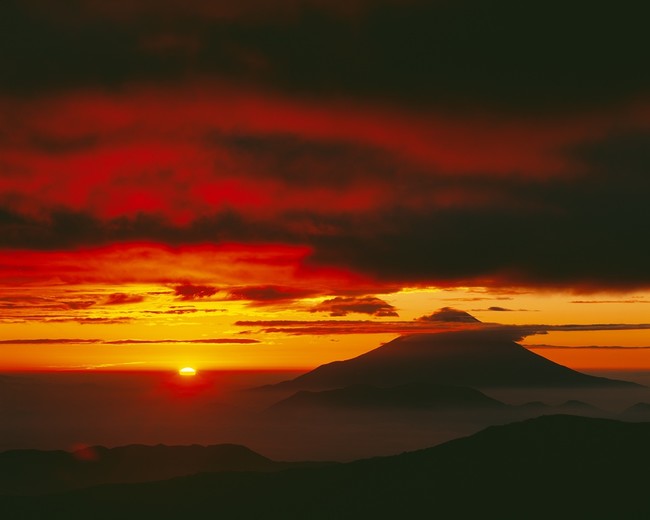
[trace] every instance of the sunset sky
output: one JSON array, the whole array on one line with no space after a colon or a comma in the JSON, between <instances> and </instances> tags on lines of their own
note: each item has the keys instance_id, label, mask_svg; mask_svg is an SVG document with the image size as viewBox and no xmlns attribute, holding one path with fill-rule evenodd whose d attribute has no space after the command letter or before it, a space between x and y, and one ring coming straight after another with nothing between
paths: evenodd
<instances>
[{"instance_id":1,"label":"sunset sky","mask_svg":"<svg viewBox=\"0 0 650 520\"><path fill-rule=\"evenodd\" d=\"M0 370L153 369L306 368L363 353L401 334L470 326L518 326L524 343L542 355L575 368L650 369L650 69L647 65L647 20L625 1L606 6L594 2L437 0L241 0L234 2L187 0L65 0L7 0L0 11ZM444 307L468 312L486 325L443 321Z\"/></svg>"}]
</instances>

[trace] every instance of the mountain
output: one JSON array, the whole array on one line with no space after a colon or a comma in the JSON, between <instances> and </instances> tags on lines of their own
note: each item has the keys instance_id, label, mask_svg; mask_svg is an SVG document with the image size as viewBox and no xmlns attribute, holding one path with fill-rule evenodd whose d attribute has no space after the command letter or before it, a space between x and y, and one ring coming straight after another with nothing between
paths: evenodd
<instances>
[{"instance_id":1,"label":"mountain","mask_svg":"<svg viewBox=\"0 0 650 520\"><path fill-rule=\"evenodd\" d=\"M309 519L408 518L416 517L525 519L560 518L649 518L650 512L645 479L638 477L650 463L650 424L556 415L486 429L474 435L425 450L327 467L291 470L275 473L232 473L204 474L151 483L104 486L62 494L33 497L0 497L0 509L11 518L120 518L125 519L199 517Z\"/></svg>"},{"instance_id":2,"label":"mountain","mask_svg":"<svg viewBox=\"0 0 650 520\"><path fill-rule=\"evenodd\" d=\"M619 414L619 418L623 420L630 421L644 421L642 422L650 421L650 403L641 402L633 405L623 411Z\"/></svg>"},{"instance_id":3,"label":"mountain","mask_svg":"<svg viewBox=\"0 0 650 520\"><path fill-rule=\"evenodd\" d=\"M59 451L13 450L0 453L0 495L13 494L31 494L67 490L106 483L145 482L204 472L231 471L277 471L302 465L294 463L275 462L243 446L231 444L207 446L158 446L132 445L107 449L101 446L87 447L73 452Z\"/></svg>"},{"instance_id":4,"label":"mountain","mask_svg":"<svg viewBox=\"0 0 650 520\"><path fill-rule=\"evenodd\" d=\"M539 401L529 402L515 407L511 407L511 409L520 411L529 416L534 416L556 414L563 414L584 416L597 417L611 417L610 413L604 410L584 402L576 400L570 400L558 405L549 405Z\"/></svg>"},{"instance_id":5,"label":"mountain","mask_svg":"<svg viewBox=\"0 0 650 520\"><path fill-rule=\"evenodd\" d=\"M594 417L612 417L611 413L581 401L570 400L558 405L549 405L540 401L526 403L522 405L508 405L472 388L437 385L425 383L414 383L386 388L375 387L368 385L355 385L339 389L319 391L300 391L278 402L267 409L265 416L286 420L288 425L308 419L311 424L335 424L342 421L351 424L382 427L387 420L404 425L411 424L420 429L436 425L450 431L461 425L473 424L485 426L545 415L560 414Z\"/></svg>"},{"instance_id":6,"label":"mountain","mask_svg":"<svg viewBox=\"0 0 650 520\"><path fill-rule=\"evenodd\" d=\"M595 416L601 416L609 415L606 411L592 405L591 404L576 400L569 400L561 404L553 407L554 413L561 414Z\"/></svg>"},{"instance_id":7,"label":"mountain","mask_svg":"<svg viewBox=\"0 0 650 520\"><path fill-rule=\"evenodd\" d=\"M412 383L388 388L382 388L369 385L355 385L339 389L320 391L301 391L273 405L269 410L279 412L300 409L341 409L364 410L451 410L486 409L493 410L507 408L505 404L471 388L440 385L425 383Z\"/></svg>"},{"instance_id":8,"label":"mountain","mask_svg":"<svg viewBox=\"0 0 650 520\"><path fill-rule=\"evenodd\" d=\"M512 340L512 331L494 330L471 330L402 336L375 349L352 359L325 364L292 380L276 384L272 388L280 390L318 390L339 388L359 384L387 387L418 382L479 388L520 387L630 387L640 386L634 383L587 375L553 362L528 350Z\"/></svg>"}]
</instances>

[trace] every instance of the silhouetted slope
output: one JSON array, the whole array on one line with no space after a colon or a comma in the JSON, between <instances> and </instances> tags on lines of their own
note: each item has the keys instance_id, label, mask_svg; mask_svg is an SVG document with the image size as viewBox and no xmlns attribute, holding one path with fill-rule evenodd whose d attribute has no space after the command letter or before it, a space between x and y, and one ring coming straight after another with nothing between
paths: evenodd
<instances>
[{"instance_id":1,"label":"silhouetted slope","mask_svg":"<svg viewBox=\"0 0 650 520\"><path fill-rule=\"evenodd\" d=\"M472 330L402 336L378 348L352 359L326 364L294 379L274 385L275 389L292 390L308 390L329 389L361 384L386 387L417 382L485 388L492 387L584 387L611 386L639 386L634 383L607 379L584 374L555 363L526 349L510 339L511 333L498 330Z\"/></svg>"},{"instance_id":2,"label":"silhouetted slope","mask_svg":"<svg viewBox=\"0 0 650 520\"><path fill-rule=\"evenodd\" d=\"M491 427L470 437L449 442L437 447L396 456L309 470L294 470L267 474L228 473L200 475L156 483L107 486L54 496L0 498L0 507L15 518L176 518L196 515L225 518L339 519L378 518L497 518L501 519L560 518L647 518L650 513L644 472L650 463L650 424L561 416L546 416L509 425Z\"/></svg>"},{"instance_id":3,"label":"silhouetted slope","mask_svg":"<svg viewBox=\"0 0 650 520\"><path fill-rule=\"evenodd\" d=\"M183 446L157 446L131 445L117 448L91 447L75 452L27 450L14 450L0 453L0 494L30 494L66 490L106 483L145 482L204 472L229 471L275 471L295 467L295 463L275 462L239 445L224 444L204 447L199 445Z\"/></svg>"},{"instance_id":4,"label":"silhouetted slope","mask_svg":"<svg viewBox=\"0 0 650 520\"><path fill-rule=\"evenodd\" d=\"M440 385L425 383L414 383L387 388L381 388L368 385L356 385L339 389L315 392L311 391L301 391L273 405L269 410L279 412L300 408L313 409L317 408L354 409L370 410L368 409L428 410L499 409L508 407L503 403L489 397L479 391L470 388Z\"/></svg>"}]
</instances>

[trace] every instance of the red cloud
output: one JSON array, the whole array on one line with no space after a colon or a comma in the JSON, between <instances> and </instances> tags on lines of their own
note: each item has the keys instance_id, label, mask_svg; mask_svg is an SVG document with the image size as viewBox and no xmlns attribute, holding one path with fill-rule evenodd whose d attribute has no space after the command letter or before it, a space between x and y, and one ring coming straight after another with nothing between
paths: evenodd
<instances>
[{"instance_id":1,"label":"red cloud","mask_svg":"<svg viewBox=\"0 0 650 520\"><path fill-rule=\"evenodd\" d=\"M237 298L263 299L284 298L291 299L311 294L325 294L333 289L342 292L354 289L365 291L375 286L372 281L343 269L326 268L308 264L310 249L298 246L231 244L170 247L159 244L138 244L128 243L96 248L77 249L72 251L39 251L15 250L4 256L0 268L0 277L7 283L43 283L56 278L68 284L98 283L102 284L151 283L169 286L180 300L186 301L217 296L220 287L233 287ZM134 296L113 296L108 299L114 303L135 303ZM284 287L269 285L271 281L282 279L285 283ZM228 298L227 289L223 289L222 298ZM92 304L90 300L81 307Z\"/></svg>"},{"instance_id":2,"label":"red cloud","mask_svg":"<svg viewBox=\"0 0 650 520\"><path fill-rule=\"evenodd\" d=\"M399 203L417 207L425 205L454 206L499 205L507 202L497 187L454 184L421 191L427 178L451 175L541 177L563 175L576 170L576 163L558 152L572 143L601 134L606 121L560 121L534 125L515 119L496 122L488 120L365 108L356 105L304 102L211 86L191 87L179 91L149 88L115 95L86 94L0 103L13 120L21 120L20 128L0 126L0 131L10 132L11 140L2 147L3 168L22 173L6 176L1 180L2 202L22 214L45 217L52 208L87 211L102 219L157 213L181 225L224 208L237 208L253 214L273 214L283 210L316 209L328 213L336 209L355 213L387 206L400 197ZM353 147L328 166L326 156L310 159L310 154L287 154L282 161L233 147L232 141L208 139L215 134L225 136L251 136L261 140L288 135L298 139L298 147L337 143ZM320 170L330 168L320 181L344 169L344 188L323 182L312 185L283 181L287 167L306 179ZM400 170L400 186L409 187L410 181L421 188L395 191L395 180L375 175L387 162Z\"/></svg>"}]
</instances>

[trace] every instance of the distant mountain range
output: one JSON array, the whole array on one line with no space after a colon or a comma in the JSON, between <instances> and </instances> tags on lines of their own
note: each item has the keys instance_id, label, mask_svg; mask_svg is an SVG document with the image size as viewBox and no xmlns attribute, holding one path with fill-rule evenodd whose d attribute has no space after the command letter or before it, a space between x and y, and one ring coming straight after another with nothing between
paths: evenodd
<instances>
[{"instance_id":1,"label":"distant mountain range","mask_svg":"<svg viewBox=\"0 0 650 520\"><path fill-rule=\"evenodd\" d=\"M635 387L639 384L587 375L555 363L524 348L511 339L512 332L498 330L472 330L402 336L380 347L352 359L325 364L292 380L273 385L276 390L321 390L347 387L360 384L381 387L388 387L416 383L426 383L477 388L554 387Z\"/></svg>"},{"instance_id":2,"label":"distant mountain range","mask_svg":"<svg viewBox=\"0 0 650 520\"><path fill-rule=\"evenodd\" d=\"M134 445L112 448L106 448L101 446L87 447L74 452L29 450L13 450L0 453L0 495L15 494L34 494L68 490L107 483L127 483L159 480L205 472L236 471L278 471L291 468L315 465L319 463L290 463L273 461L243 446L231 444L207 446L192 445L186 446L157 446Z\"/></svg>"},{"instance_id":3,"label":"distant mountain range","mask_svg":"<svg viewBox=\"0 0 650 520\"><path fill-rule=\"evenodd\" d=\"M267 411L269 415L295 420L307 417L311 419L328 420L329 414L350 413L349 421L369 422L374 417L380 421L393 416L403 419L411 413L412 420L422 422L423 416L415 415L419 412L429 414L440 414L442 420L450 424L457 419L464 421L474 420L488 424L497 423L551 414L566 414L595 417L613 417L632 420L647 417L650 421L650 405L638 404L618 416L584 402L575 400L569 400L558 405L550 405L537 400L520 405L508 405L473 388L417 383L387 388L374 387L369 385L355 385L339 389L319 391L300 391L273 405Z\"/></svg>"},{"instance_id":4,"label":"distant mountain range","mask_svg":"<svg viewBox=\"0 0 650 520\"><path fill-rule=\"evenodd\" d=\"M631 421L650 422L650 403L640 402L633 405L621 412L619 416L622 420Z\"/></svg>"},{"instance_id":5,"label":"distant mountain range","mask_svg":"<svg viewBox=\"0 0 650 520\"><path fill-rule=\"evenodd\" d=\"M417 517L526 519L559 518L650 518L650 503L647 499L647 482L641 475L650 464L650 423L625 423L611 420L555 415L489 428L469 437L455 440L433 448L398 455L318 468L289 470L276 473L225 473L203 474L144 484L108 485L61 494L32 497L0 497L0 509L8 518L123 519L197 517L310 519L407 518Z\"/></svg>"},{"instance_id":6,"label":"distant mountain range","mask_svg":"<svg viewBox=\"0 0 650 520\"><path fill-rule=\"evenodd\" d=\"M520 405L509 405L486 395L482 392L469 387L437 385L426 383L415 383L387 388L382 388L369 385L356 385L330 390L313 391L302 390L272 405L267 411L278 413L286 412L327 411L385 411L390 414L401 411L458 412L471 413L472 411L507 412L511 413L520 412L525 415L559 414L586 415L602 417L612 415L605 411L582 401L570 400L558 405L549 405L540 401L533 401ZM624 411L622 415L647 415L650 420L650 405L640 403Z\"/></svg>"},{"instance_id":7,"label":"distant mountain range","mask_svg":"<svg viewBox=\"0 0 650 520\"><path fill-rule=\"evenodd\" d=\"M491 410L508 408L505 404L489 397L477 390L465 387L438 385L427 383L413 383L387 388L382 388L369 385L355 385L339 389L320 391L301 391L273 405L270 410L277 412L301 409L336 409L401 411L406 410L432 410L487 409Z\"/></svg>"}]
</instances>

